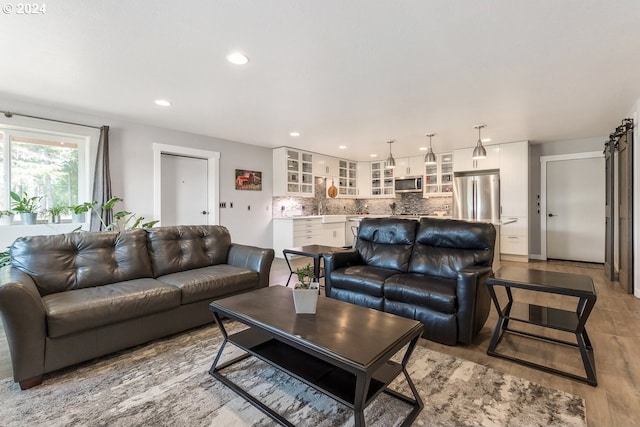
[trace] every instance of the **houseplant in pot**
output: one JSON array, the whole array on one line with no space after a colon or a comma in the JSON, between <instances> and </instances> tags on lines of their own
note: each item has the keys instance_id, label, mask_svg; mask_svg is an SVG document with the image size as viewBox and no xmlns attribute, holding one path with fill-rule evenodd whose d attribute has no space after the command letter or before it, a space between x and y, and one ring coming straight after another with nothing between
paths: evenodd
<instances>
[{"instance_id":1,"label":"houseplant in pot","mask_svg":"<svg viewBox=\"0 0 640 427\"><path fill-rule=\"evenodd\" d=\"M31 225L36 223L37 217L37 209L42 196L37 196L29 197L28 193L23 191L22 196L12 191L11 190L10 196L13 201L12 210L17 213L19 213L23 224Z\"/></svg>"},{"instance_id":2,"label":"houseplant in pot","mask_svg":"<svg viewBox=\"0 0 640 427\"><path fill-rule=\"evenodd\" d=\"M319 292L319 283L313 281L314 277L314 273L311 264L307 264L305 267L296 269L296 273L298 278L298 283L296 283L293 290L294 304L296 313L301 314L315 314Z\"/></svg>"},{"instance_id":3,"label":"houseplant in pot","mask_svg":"<svg viewBox=\"0 0 640 427\"><path fill-rule=\"evenodd\" d=\"M13 221L14 212L13 212L9 210L0 210L0 225L11 225Z\"/></svg>"},{"instance_id":4,"label":"houseplant in pot","mask_svg":"<svg viewBox=\"0 0 640 427\"><path fill-rule=\"evenodd\" d=\"M47 211L50 213L51 217L51 223L58 224L60 223L60 218L62 214L66 213L68 208L65 206L60 205L56 205L51 208Z\"/></svg>"},{"instance_id":5,"label":"houseplant in pot","mask_svg":"<svg viewBox=\"0 0 640 427\"><path fill-rule=\"evenodd\" d=\"M86 219L86 213L94 207L98 203L95 201L91 202L85 202L81 204L73 205L68 207L72 214L72 223L84 223Z\"/></svg>"}]
</instances>

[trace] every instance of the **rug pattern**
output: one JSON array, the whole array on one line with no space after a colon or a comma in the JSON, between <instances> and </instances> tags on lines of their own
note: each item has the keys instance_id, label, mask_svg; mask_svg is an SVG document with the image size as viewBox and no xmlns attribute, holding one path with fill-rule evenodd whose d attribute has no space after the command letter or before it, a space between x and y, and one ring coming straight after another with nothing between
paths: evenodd
<instances>
[{"instance_id":1,"label":"rug pattern","mask_svg":"<svg viewBox=\"0 0 640 427\"><path fill-rule=\"evenodd\" d=\"M218 327L210 326L165 339L48 375L42 385L24 392L10 379L0 380L0 426L137 426L271 426L275 423L239 396L209 375L208 370L222 341ZM556 390L467 361L429 350L429 342L421 340L410 361L408 370L426 406L412 425L422 426L498 426L507 425L530 426L586 426L586 415L583 398ZM310 387L255 358L248 359L224 371L226 375L283 415L293 424L313 426L353 426L353 414L349 409ZM409 406L382 393L365 411L366 425L387 427L400 425L410 410ZM408 386L401 376L391 386L409 396ZM243 353L229 344L224 355L225 360ZM243 326L230 321L226 327L231 332Z\"/></svg>"}]
</instances>

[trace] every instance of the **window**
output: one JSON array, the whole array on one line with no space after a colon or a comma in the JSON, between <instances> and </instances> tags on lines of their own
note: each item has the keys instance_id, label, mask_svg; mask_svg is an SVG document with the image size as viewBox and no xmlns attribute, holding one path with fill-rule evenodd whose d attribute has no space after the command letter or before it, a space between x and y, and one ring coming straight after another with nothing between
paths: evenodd
<instances>
[{"instance_id":1,"label":"window","mask_svg":"<svg viewBox=\"0 0 640 427\"><path fill-rule=\"evenodd\" d=\"M89 179L87 163L89 142L90 138L85 135L76 135L38 129L7 127L0 125L0 168L3 178L0 184L0 210L11 209L10 190L22 195L25 191L30 197L41 196L38 212L40 219L47 219L46 211L55 206L69 206L88 201L89 197L87 190Z\"/></svg>"}]
</instances>

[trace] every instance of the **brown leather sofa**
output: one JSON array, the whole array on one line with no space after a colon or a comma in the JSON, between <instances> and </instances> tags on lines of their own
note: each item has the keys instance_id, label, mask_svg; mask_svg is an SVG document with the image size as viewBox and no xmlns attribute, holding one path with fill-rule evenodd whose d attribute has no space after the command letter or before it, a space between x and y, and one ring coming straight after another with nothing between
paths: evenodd
<instances>
[{"instance_id":1,"label":"brown leather sofa","mask_svg":"<svg viewBox=\"0 0 640 427\"><path fill-rule=\"evenodd\" d=\"M211 322L213 317L207 306L211 300L267 286L274 254L273 250L231 243L229 231L224 226L176 226L133 230L121 232L73 233L49 236L36 236L17 239L11 246L11 265L0 269L0 311L10 350L15 381L24 389L40 384L45 373Z\"/></svg>"},{"instance_id":2,"label":"brown leather sofa","mask_svg":"<svg viewBox=\"0 0 640 427\"><path fill-rule=\"evenodd\" d=\"M492 269L496 231L493 224L434 218L422 218L419 222L415 220L388 218L367 218L361 221L354 250L325 254L325 290L326 296L417 320L424 324L424 338L449 345L469 344L487 320L490 308L490 298L485 281L493 274Z\"/></svg>"}]
</instances>

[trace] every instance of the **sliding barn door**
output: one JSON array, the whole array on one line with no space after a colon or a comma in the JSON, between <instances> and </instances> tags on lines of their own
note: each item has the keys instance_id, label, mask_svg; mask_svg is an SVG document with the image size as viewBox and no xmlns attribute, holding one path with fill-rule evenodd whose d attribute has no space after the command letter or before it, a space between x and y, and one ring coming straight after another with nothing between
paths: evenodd
<instances>
[{"instance_id":1,"label":"sliding barn door","mask_svg":"<svg viewBox=\"0 0 640 427\"><path fill-rule=\"evenodd\" d=\"M618 279L620 284L628 293L634 293L633 278L633 169L633 124L631 123L622 134L618 142L619 178L619 193L618 197L619 203L619 215L618 219L619 225L619 270Z\"/></svg>"}]
</instances>

